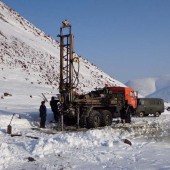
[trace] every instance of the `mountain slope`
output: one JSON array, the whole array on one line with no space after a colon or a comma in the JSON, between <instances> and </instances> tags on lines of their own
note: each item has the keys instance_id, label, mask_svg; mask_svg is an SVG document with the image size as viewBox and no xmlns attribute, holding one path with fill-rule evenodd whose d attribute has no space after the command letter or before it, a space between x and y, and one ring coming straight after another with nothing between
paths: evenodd
<instances>
[{"instance_id":1,"label":"mountain slope","mask_svg":"<svg viewBox=\"0 0 170 170\"><path fill-rule=\"evenodd\" d=\"M170 86L168 87L163 88L159 90L158 90L155 92L147 96L148 97L152 97L150 98L154 97L163 98L166 102L170 102Z\"/></svg>"},{"instance_id":2,"label":"mountain slope","mask_svg":"<svg viewBox=\"0 0 170 170\"><path fill-rule=\"evenodd\" d=\"M0 1L0 44L0 69L5 72L7 68L13 70L14 76L18 74L18 69L25 73L25 80L30 81L28 77L34 76L34 83L45 85L49 85L49 87L54 89L58 89L59 81L59 43L49 36L42 31L37 28L21 16L6 5ZM79 74L80 83L77 89L79 93L89 91L97 87L103 87L107 83L112 84L110 85L125 86L118 81L113 79L98 68L94 65L93 65L88 61L75 54L80 60L80 76Z\"/></svg>"},{"instance_id":3,"label":"mountain slope","mask_svg":"<svg viewBox=\"0 0 170 170\"><path fill-rule=\"evenodd\" d=\"M156 78L145 78L141 79L137 79L133 80L127 82L126 85L132 87L142 95L142 96L146 96L154 92L155 92L156 88L155 84Z\"/></svg>"},{"instance_id":4,"label":"mountain slope","mask_svg":"<svg viewBox=\"0 0 170 170\"><path fill-rule=\"evenodd\" d=\"M126 83L127 86L131 86L132 87L136 90L141 94L146 97L157 97L162 98L166 101L170 101L170 75L165 75L158 77L154 77L139 79L133 80Z\"/></svg>"}]
</instances>

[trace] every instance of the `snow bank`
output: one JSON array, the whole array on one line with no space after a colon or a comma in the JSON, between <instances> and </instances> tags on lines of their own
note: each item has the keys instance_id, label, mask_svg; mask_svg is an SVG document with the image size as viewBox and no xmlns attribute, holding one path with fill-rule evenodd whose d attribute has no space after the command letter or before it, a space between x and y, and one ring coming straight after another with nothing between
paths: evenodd
<instances>
[{"instance_id":1,"label":"snow bank","mask_svg":"<svg viewBox=\"0 0 170 170\"><path fill-rule=\"evenodd\" d=\"M6 128L11 117L11 112L4 112L0 111L1 120L0 123L0 149L2 154L0 156L0 169L22 169L23 165L27 169L62 169L60 168L69 169L142 169L160 169L170 166L169 158L170 154L169 150L170 150L169 144L170 140L170 127L169 123L170 117L169 111L164 113L158 118L153 117L139 118L132 117L132 122L139 126L139 128L128 127L122 128L116 128L106 127L102 129L91 130L82 132L59 132L55 134L47 134L40 131L32 130L30 129L36 125L33 123L35 116L36 110L33 112L25 115L25 113L20 113L21 119L19 119L18 115L14 116L14 120L12 122L13 133L18 133L23 135L19 137L12 137L6 133ZM127 139L132 142L132 146L125 144L123 139ZM28 161L28 157L32 157L36 160L32 162ZM52 118L48 114L47 126L49 127L48 121ZM38 137L38 139L29 138L26 136ZM141 129L140 125L143 125Z\"/></svg>"}]
</instances>

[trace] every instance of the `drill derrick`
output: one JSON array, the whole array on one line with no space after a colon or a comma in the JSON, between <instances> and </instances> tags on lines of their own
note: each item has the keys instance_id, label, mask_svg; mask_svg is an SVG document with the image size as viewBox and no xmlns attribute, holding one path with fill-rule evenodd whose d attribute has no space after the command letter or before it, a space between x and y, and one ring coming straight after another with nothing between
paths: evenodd
<instances>
[{"instance_id":1,"label":"drill derrick","mask_svg":"<svg viewBox=\"0 0 170 170\"><path fill-rule=\"evenodd\" d=\"M71 24L66 20L65 19L62 23L62 25L60 28L60 35L58 35L60 38L60 82L59 87L61 106L62 104L61 115L61 121L62 131L63 129L63 123L64 115L68 115L64 117L74 116L74 118L77 113L77 112L74 106L73 108L73 97L74 99L73 90L77 87L79 80L78 82L79 65L79 61L78 57L73 57L74 45L73 40L74 42L74 36L71 31ZM74 66L74 62L78 62L78 70L76 73ZM74 82L73 80L74 78Z\"/></svg>"},{"instance_id":2,"label":"drill derrick","mask_svg":"<svg viewBox=\"0 0 170 170\"><path fill-rule=\"evenodd\" d=\"M69 108L70 108L73 101L73 41L74 37L72 33L71 32L71 26L66 20L62 22L62 27L60 27L60 36L59 34L60 40L60 80L59 91L61 95L61 100L64 105L64 107Z\"/></svg>"}]
</instances>

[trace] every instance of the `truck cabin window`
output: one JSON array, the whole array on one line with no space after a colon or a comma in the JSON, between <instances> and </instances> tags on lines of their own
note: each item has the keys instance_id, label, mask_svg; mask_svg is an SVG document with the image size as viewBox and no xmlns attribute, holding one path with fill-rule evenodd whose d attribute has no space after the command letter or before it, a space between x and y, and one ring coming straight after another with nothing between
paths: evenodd
<instances>
[{"instance_id":1,"label":"truck cabin window","mask_svg":"<svg viewBox=\"0 0 170 170\"><path fill-rule=\"evenodd\" d=\"M144 105L144 101L142 100L137 100L138 105Z\"/></svg>"},{"instance_id":2,"label":"truck cabin window","mask_svg":"<svg viewBox=\"0 0 170 170\"><path fill-rule=\"evenodd\" d=\"M134 91L131 91L130 94L131 97L135 97L135 95Z\"/></svg>"}]
</instances>

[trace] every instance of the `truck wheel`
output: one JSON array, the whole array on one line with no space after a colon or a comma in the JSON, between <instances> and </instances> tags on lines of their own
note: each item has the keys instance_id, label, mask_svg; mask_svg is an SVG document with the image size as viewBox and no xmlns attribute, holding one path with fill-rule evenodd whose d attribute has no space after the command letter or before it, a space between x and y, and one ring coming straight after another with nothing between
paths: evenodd
<instances>
[{"instance_id":1,"label":"truck wheel","mask_svg":"<svg viewBox=\"0 0 170 170\"><path fill-rule=\"evenodd\" d=\"M159 117L160 113L159 112L155 112L154 116L157 117Z\"/></svg>"},{"instance_id":2,"label":"truck wheel","mask_svg":"<svg viewBox=\"0 0 170 170\"><path fill-rule=\"evenodd\" d=\"M101 113L101 117L102 117L101 121L101 125L104 126L110 126L112 123L112 115L110 111L106 110L102 110Z\"/></svg>"},{"instance_id":3,"label":"truck wheel","mask_svg":"<svg viewBox=\"0 0 170 170\"><path fill-rule=\"evenodd\" d=\"M98 111L94 110L90 113L90 114L87 121L88 125L88 128L95 128L100 127L101 123L101 115Z\"/></svg>"},{"instance_id":4,"label":"truck wheel","mask_svg":"<svg viewBox=\"0 0 170 170\"><path fill-rule=\"evenodd\" d=\"M139 115L139 117L144 117L144 112L141 112L137 115Z\"/></svg>"}]
</instances>

